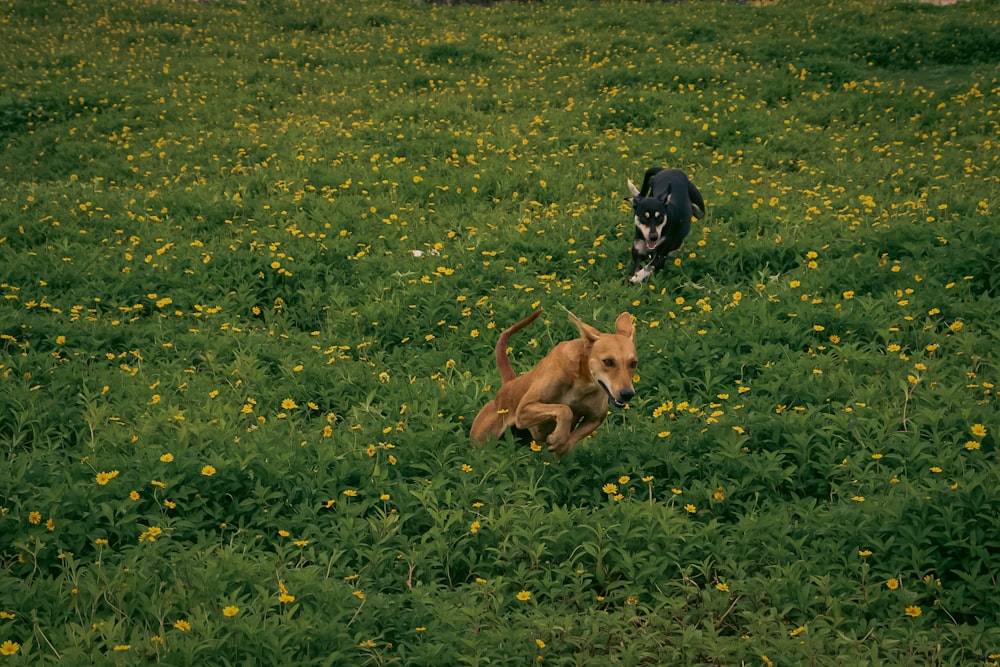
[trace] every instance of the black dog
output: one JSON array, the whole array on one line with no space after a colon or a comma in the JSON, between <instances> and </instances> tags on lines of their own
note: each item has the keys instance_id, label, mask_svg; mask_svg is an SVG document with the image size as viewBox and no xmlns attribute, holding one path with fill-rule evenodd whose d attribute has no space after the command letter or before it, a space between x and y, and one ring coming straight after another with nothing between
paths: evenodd
<instances>
[{"instance_id":1,"label":"black dog","mask_svg":"<svg viewBox=\"0 0 1000 667\"><path fill-rule=\"evenodd\" d=\"M632 250L632 273L629 282L640 283L655 271L661 269L669 255L679 249L690 230L692 219L699 219L704 216L705 204L701 194L682 170L651 167L645 172L641 190L629 179L628 186L632 196L625 199L632 204L635 216L636 232Z\"/></svg>"}]
</instances>

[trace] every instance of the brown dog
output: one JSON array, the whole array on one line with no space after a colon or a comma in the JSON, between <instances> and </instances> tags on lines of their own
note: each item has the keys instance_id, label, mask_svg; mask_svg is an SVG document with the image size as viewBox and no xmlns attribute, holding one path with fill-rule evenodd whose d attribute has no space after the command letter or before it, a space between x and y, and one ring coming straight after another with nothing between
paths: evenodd
<instances>
[{"instance_id":1,"label":"brown dog","mask_svg":"<svg viewBox=\"0 0 1000 667\"><path fill-rule=\"evenodd\" d=\"M481 409L471 427L471 439L480 443L500 438L508 427L527 430L538 444L545 442L556 456L564 455L579 441L597 429L606 417L609 400L618 407L624 407L635 394L631 378L638 364L633 340L635 332L630 313L622 312L616 320L616 334L603 333L568 312L569 318L580 330L581 338L561 342L531 370L519 376L514 373L507 355L507 341L512 334L524 328L541 314L539 310L502 332L495 348L496 362L501 374L502 384L496 396Z\"/></svg>"}]
</instances>

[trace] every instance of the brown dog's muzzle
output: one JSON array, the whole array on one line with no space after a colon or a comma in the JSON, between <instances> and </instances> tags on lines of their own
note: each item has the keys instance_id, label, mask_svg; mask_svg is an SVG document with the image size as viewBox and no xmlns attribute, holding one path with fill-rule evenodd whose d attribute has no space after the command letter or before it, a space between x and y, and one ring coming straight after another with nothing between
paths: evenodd
<instances>
[{"instance_id":1,"label":"brown dog's muzzle","mask_svg":"<svg viewBox=\"0 0 1000 667\"><path fill-rule=\"evenodd\" d=\"M618 408L624 408L626 405L636 394L634 390L630 388L623 389L616 394L613 394L603 382L598 382L608 395L610 402Z\"/></svg>"}]
</instances>

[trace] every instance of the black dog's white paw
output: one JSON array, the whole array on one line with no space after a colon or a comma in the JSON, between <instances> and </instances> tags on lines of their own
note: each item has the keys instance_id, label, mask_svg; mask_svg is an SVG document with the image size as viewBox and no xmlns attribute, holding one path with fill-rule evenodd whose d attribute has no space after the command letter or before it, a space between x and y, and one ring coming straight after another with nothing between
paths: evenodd
<instances>
[{"instance_id":1,"label":"black dog's white paw","mask_svg":"<svg viewBox=\"0 0 1000 667\"><path fill-rule=\"evenodd\" d=\"M652 268L647 266L642 269L638 271L630 277L629 281L634 284L637 284L642 282L651 275L653 271Z\"/></svg>"}]
</instances>

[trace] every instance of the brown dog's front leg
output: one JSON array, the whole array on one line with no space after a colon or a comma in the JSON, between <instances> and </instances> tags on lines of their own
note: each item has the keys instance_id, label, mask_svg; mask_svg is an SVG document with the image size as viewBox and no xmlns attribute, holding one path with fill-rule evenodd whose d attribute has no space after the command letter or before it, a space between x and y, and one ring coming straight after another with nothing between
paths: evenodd
<instances>
[{"instance_id":1,"label":"brown dog's front leg","mask_svg":"<svg viewBox=\"0 0 1000 667\"><path fill-rule=\"evenodd\" d=\"M563 448L570 437L573 424L573 412L568 406L560 404L536 403L524 403L518 407L515 424L519 428L531 430L534 436L540 428L548 422L554 422L554 428L544 430L548 431L548 436L545 438L550 450L554 451Z\"/></svg>"},{"instance_id":2,"label":"brown dog's front leg","mask_svg":"<svg viewBox=\"0 0 1000 667\"><path fill-rule=\"evenodd\" d=\"M570 433L568 438L564 445L558 450L553 450L554 454L558 456L564 456L576 444L593 433L601 424L603 420L592 419L581 423Z\"/></svg>"}]
</instances>

